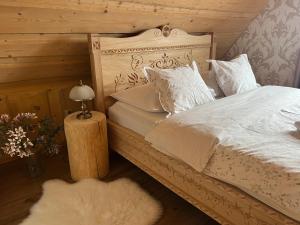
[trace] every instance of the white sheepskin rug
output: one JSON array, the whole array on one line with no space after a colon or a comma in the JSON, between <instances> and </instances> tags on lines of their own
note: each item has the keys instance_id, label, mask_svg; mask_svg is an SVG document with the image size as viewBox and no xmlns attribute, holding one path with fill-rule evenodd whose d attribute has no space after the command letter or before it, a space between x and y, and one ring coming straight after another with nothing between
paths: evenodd
<instances>
[{"instance_id":1,"label":"white sheepskin rug","mask_svg":"<svg viewBox=\"0 0 300 225\"><path fill-rule=\"evenodd\" d=\"M41 198L31 209L31 215L20 224L23 225L152 225L158 220L162 212L162 208L160 204L138 186L138 185L127 179L122 178L112 182L107 183L92 179L86 179L74 184L69 184L60 180L51 180L43 184L43 194Z\"/></svg>"}]
</instances>

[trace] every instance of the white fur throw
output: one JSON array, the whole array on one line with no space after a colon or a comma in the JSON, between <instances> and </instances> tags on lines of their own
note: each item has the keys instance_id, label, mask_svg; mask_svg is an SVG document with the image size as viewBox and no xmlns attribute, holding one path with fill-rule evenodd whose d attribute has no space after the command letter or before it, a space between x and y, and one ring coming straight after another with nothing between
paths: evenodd
<instances>
[{"instance_id":1,"label":"white fur throw","mask_svg":"<svg viewBox=\"0 0 300 225\"><path fill-rule=\"evenodd\" d=\"M150 225L155 223L161 215L162 211L161 205L148 194L139 187L138 185L127 179L119 179L113 182L107 183L92 179L86 179L74 184L69 184L60 180L55 180L47 181L43 186L43 195L39 201L32 207L30 216L19 225Z\"/></svg>"}]
</instances>

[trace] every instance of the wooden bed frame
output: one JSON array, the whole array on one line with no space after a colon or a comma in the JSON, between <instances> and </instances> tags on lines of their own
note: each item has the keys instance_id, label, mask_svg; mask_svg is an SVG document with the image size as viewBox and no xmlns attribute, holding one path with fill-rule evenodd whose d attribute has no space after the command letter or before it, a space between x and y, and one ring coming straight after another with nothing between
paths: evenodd
<instances>
[{"instance_id":1,"label":"wooden bed frame","mask_svg":"<svg viewBox=\"0 0 300 225\"><path fill-rule=\"evenodd\" d=\"M120 154L177 194L223 225L277 225L282 224L293 225L300 224L236 188L230 185L200 173L181 161L170 157L153 148L142 136L113 122L108 119L109 145L112 149ZM129 88L146 82L143 76L142 69L147 64L154 68L173 68L181 65L190 64L192 60L196 60L202 73L209 70L209 64L205 61L210 58L214 58L216 46L213 34L209 33L198 36L190 35L180 29L170 29L167 25L160 29L150 29L139 35L127 38L116 38L102 37L98 34L89 34L89 43L94 87L96 92L96 109L103 112L112 104L112 100L107 96L116 91Z\"/></svg>"}]
</instances>

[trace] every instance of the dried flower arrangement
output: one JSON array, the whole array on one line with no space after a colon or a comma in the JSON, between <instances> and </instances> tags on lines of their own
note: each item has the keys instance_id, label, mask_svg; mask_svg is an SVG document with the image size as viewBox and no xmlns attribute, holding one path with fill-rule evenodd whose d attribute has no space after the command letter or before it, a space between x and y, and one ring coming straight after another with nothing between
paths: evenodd
<instances>
[{"instance_id":1,"label":"dried flower arrangement","mask_svg":"<svg viewBox=\"0 0 300 225\"><path fill-rule=\"evenodd\" d=\"M47 118L39 120L35 113L20 113L11 119L9 115L5 114L0 115L0 153L8 155L12 157L16 156L22 158L26 157L30 158L36 156L41 153L43 154L50 155L59 154L59 146L56 141L57 135L61 129L61 127L56 125L53 120Z\"/></svg>"}]
</instances>

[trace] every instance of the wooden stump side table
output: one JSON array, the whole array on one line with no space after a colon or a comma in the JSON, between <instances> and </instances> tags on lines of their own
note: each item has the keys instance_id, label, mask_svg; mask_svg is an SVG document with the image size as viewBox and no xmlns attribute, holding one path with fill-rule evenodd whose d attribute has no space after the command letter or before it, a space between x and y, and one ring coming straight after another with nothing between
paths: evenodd
<instances>
[{"instance_id":1,"label":"wooden stump side table","mask_svg":"<svg viewBox=\"0 0 300 225\"><path fill-rule=\"evenodd\" d=\"M84 178L102 178L106 176L109 170L109 158L108 154L107 131L106 119L105 114L96 111L92 111L92 116L90 119L80 120L76 118L77 112L69 115L65 118L64 122L68 151L70 168L72 179L77 181Z\"/></svg>"}]
</instances>

